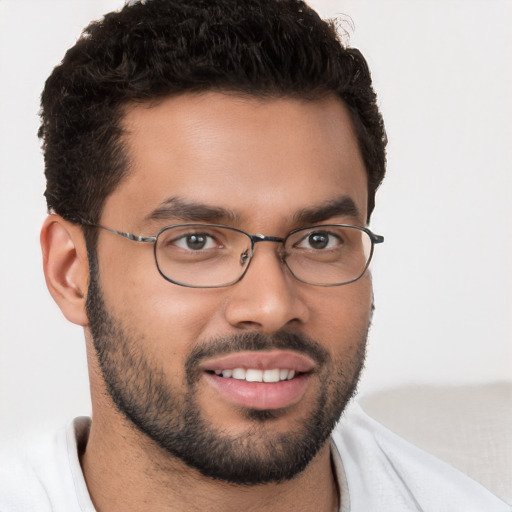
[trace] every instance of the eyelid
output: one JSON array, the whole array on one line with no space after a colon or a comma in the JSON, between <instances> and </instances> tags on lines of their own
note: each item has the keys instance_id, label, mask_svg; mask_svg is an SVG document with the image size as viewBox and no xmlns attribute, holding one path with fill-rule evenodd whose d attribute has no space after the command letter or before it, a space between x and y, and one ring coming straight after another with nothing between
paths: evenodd
<instances>
[{"instance_id":1,"label":"eyelid","mask_svg":"<svg viewBox=\"0 0 512 512\"><path fill-rule=\"evenodd\" d=\"M175 244L179 240L185 239L190 236L196 235L199 236L203 236L215 242L217 246L223 246L226 241L225 234L219 230L227 226L219 225L197 224L187 224L183 225L172 225L161 228L159 237L166 243L171 243Z\"/></svg>"},{"instance_id":2,"label":"eyelid","mask_svg":"<svg viewBox=\"0 0 512 512\"><path fill-rule=\"evenodd\" d=\"M300 248L302 244L308 240L311 235L317 234L323 234L327 235L328 241L326 248L332 248L333 243L333 239L341 243L335 243L335 245L341 245L343 242L342 238L336 233L333 231L328 229L330 226L325 226L326 229L319 229L320 226L314 226L316 227L308 228L304 229L304 231L299 231L294 234L296 235L300 235L299 239L292 244L292 248L296 247Z\"/></svg>"},{"instance_id":3,"label":"eyelid","mask_svg":"<svg viewBox=\"0 0 512 512\"><path fill-rule=\"evenodd\" d=\"M215 236L215 233L218 228L222 228L225 226L212 224L213 225L205 224L192 224L187 223L183 224L173 224L162 227L159 231L159 233L170 232L176 233L176 237L197 234L204 234L208 236Z\"/></svg>"},{"instance_id":4,"label":"eyelid","mask_svg":"<svg viewBox=\"0 0 512 512\"><path fill-rule=\"evenodd\" d=\"M195 232L189 232L178 233L177 236L173 236L171 239L166 242L166 245L172 245L182 249L189 250L193 250L187 247L187 242L190 237L196 235L200 237L202 236L206 239L205 242L205 247L201 247L200 251L201 250L207 250L218 247L222 245L217 238L207 233L199 231Z\"/></svg>"}]
</instances>

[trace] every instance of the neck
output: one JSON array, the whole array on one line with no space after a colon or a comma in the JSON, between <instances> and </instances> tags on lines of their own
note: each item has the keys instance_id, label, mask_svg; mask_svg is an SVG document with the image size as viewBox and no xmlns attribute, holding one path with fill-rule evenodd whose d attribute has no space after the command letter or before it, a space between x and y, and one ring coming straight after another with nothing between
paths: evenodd
<instances>
[{"instance_id":1,"label":"neck","mask_svg":"<svg viewBox=\"0 0 512 512\"><path fill-rule=\"evenodd\" d=\"M124 419L116 424L94 417L87 446L81 457L81 465L92 500L98 512L114 512L130 510L156 510L160 512L201 511L217 512L254 511L264 512L268 510L274 512L277 505L280 511L314 510L329 512L337 510L338 496L337 486L331 467L330 451L328 441L304 471L292 480L281 483L250 486L235 485L211 479L203 476L169 454L136 430Z\"/></svg>"}]
</instances>

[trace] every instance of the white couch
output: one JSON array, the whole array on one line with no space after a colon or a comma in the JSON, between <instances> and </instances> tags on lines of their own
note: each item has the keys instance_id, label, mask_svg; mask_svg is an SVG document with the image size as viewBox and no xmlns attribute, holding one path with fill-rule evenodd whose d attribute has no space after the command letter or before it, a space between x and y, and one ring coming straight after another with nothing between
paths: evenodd
<instances>
[{"instance_id":1,"label":"white couch","mask_svg":"<svg viewBox=\"0 0 512 512\"><path fill-rule=\"evenodd\" d=\"M512 382L498 382L489 384L456 386L413 385L360 396L358 402L368 414L396 433L412 443L449 463L483 485L506 502L512 505Z\"/></svg>"}]
</instances>

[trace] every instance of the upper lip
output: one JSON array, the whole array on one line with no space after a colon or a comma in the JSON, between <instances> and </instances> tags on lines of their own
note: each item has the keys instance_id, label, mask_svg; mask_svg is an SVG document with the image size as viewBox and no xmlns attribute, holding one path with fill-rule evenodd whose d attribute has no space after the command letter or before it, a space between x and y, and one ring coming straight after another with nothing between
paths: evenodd
<instances>
[{"instance_id":1,"label":"upper lip","mask_svg":"<svg viewBox=\"0 0 512 512\"><path fill-rule=\"evenodd\" d=\"M300 373L307 373L313 371L316 365L310 357L291 351L274 350L270 351L246 351L208 359L200 365L203 370L212 372L238 368L268 370L276 368L294 370Z\"/></svg>"}]
</instances>

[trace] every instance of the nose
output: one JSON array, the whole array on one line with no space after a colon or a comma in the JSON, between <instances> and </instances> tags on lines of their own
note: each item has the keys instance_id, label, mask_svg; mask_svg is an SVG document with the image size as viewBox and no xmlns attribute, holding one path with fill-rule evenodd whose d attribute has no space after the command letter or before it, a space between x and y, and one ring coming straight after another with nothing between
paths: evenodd
<instances>
[{"instance_id":1,"label":"nose","mask_svg":"<svg viewBox=\"0 0 512 512\"><path fill-rule=\"evenodd\" d=\"M254 329L266 334L271 334L294 324L298 325L307 321L309 314L307 305L297 292L306 285L297 281L282 262L279 253L279 248L274 244L258 244L248 269L243 279L231 287L230 295L224 310L225 318L229 324L236 328L245 330Z\"/></svg>"}]
</instances>

